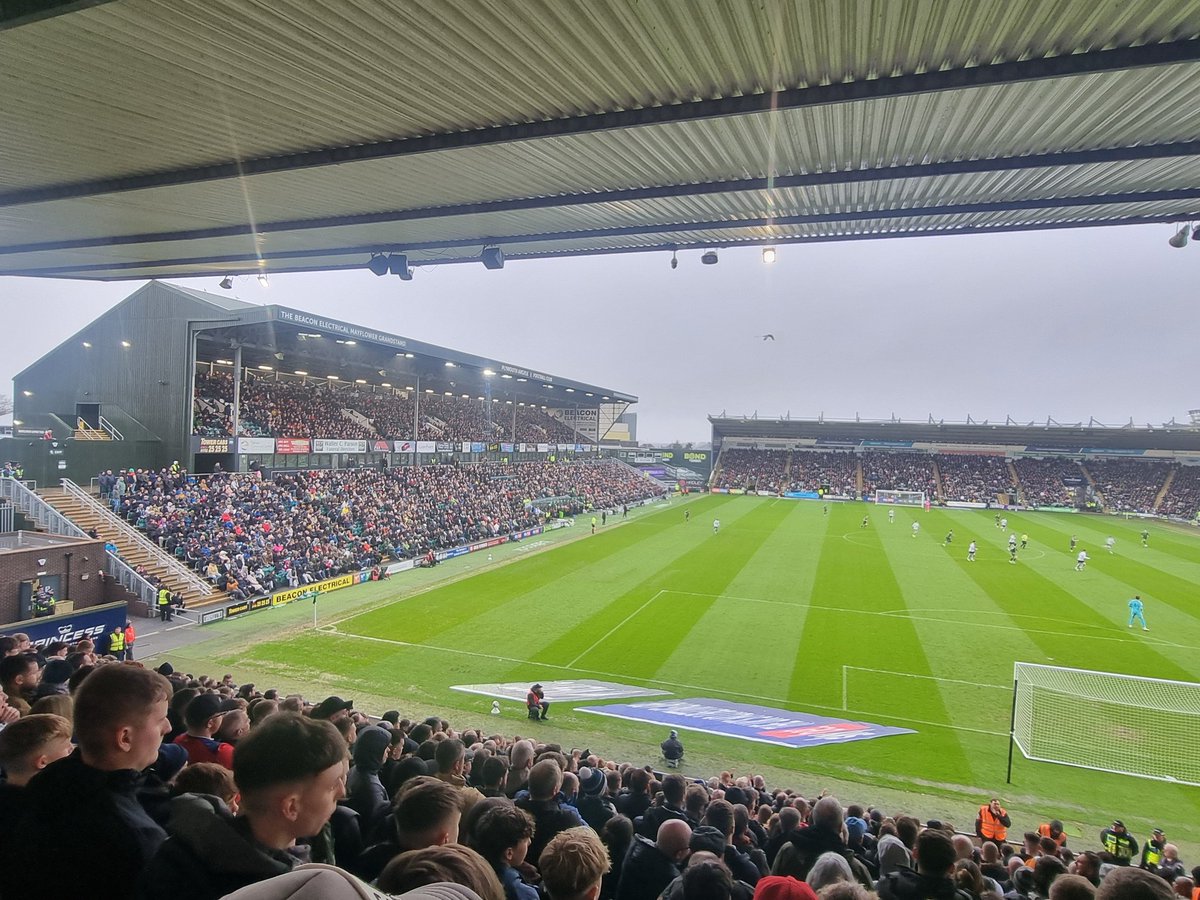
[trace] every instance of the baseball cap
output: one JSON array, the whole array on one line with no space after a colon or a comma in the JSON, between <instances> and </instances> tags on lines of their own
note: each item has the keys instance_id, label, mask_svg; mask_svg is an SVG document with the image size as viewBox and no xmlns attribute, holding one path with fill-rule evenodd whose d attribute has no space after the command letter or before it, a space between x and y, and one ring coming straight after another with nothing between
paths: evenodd
<instances>
[{"instance_id":1,"label":"baseball cap","mask_svg":"<svg viewBox=\"0 0 1200 900\"><path fill-rule=\"evenodd\" d=\"M310 718L321 719L327 719L339 711L353 709L353 701L348 701L336 696L330 696L325 699L312 710L310 714Z\"/></svg>"},{"instance_id":2,"label":"baseball cap","mask_svg":"<svg viewBox=\"0 0 1200 900\"><path fill-rule=\"evenodd\" d=\"M1119 827L1124 828L1124 823L1120 820L1114 820L1112 824L1114 828L1115 827Z\"/></svg>"},{"instance_id":3,"label":"baseball cap","mask_svg":"<svg viewBox=\"0 0 1200 900\"><path fill-rule=\"evenodd\" d=\"M199 694L189 702L185 710L185 721L189 724L201 725L215 716L222 715L241 708L240 704L231 699L224 699L219 694L211 693Z\"/></svg>"}]
</instances>

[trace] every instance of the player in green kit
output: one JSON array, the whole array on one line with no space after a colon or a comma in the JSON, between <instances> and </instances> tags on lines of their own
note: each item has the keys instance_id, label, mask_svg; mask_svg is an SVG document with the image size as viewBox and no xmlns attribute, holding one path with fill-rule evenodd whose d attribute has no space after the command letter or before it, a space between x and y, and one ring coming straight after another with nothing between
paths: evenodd
<instances>
[{"instance_id":1,"label":"player in green kit","mask_svg":"<svg viewBox=\"0 0 1200 900\"><path fill-rule=\"evenodd\" d=\"M1141 532L1141 538L1143 548L1148 547L1149 532L1148 529L1143 529Z\"/></svg>"}]
</instances>

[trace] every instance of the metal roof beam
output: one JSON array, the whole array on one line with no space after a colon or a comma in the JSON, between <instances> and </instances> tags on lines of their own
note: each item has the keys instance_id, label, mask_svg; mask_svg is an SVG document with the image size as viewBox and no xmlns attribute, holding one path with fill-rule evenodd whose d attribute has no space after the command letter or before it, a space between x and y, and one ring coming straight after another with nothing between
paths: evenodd
<instances>
[{"instance_id":1,"label":"metal roof beam","mask_svg":"<svg viewBox=\"0 0 1200 900\"><path fill-rule=\"evenodd\" d=\"M261 261L319 258L385 252L406 252L499 244L506 248L522 244L701 231L727 231L739 229L866 221L893 218L913 218L1033 210L1067 209L1112 204L1145 204L1200 199L1200 187L1159 191L980 202L825 213L677 223L656 223L585 230L502 236L480 236L442 241L415 242L406 244L375 244L280 251L238 253L207 256L61 266L34 270L0 270L0 275L20 275L132 270L181 266L247 263L254 261L262 271ZM724 246L726 241L698 242L695 246ZM409 265L419 265L422 261L412 260Z\"/></svg>"},{"instance_id":2,"label":"metal roof beam","mask_svg":"<svg viewBox=\"0 0 1200 900\"><path fill-rule=\"evenodd\" d=\"M113 0L5 0L0 6L0 31L10 30L20 26L42 21L81 10L111 2Z\"/></svg>"},{"instance_id":3,"label":"metal roof beam","mask_svg":"<svg viewBox=\"0 0 1200 900\"><path fill-rule=\"evenodd\" d=\"M1200 37L1174 41L980 65L797 88L777 92L728 97L437 134L243 160L230 160L189 168L0 192L0 207L125 192L159 187L228 179L438 151L495 145L550 137L581 134L883 98L914 95L1200 61Z\"/></svg>"},{"instance_id":4,"label":"metal roof beam","mask_svg":"<svg viewBox=\"0 0 1200 900\"><path fill-rule=\"evenodd\" d=\"M617 255L715 247L724 248L792 245L954 235L999 234L1021 232L1153 224L1176 224L1182 220L1179 214L1165 215L1136 215L1104 220L1076 220L1048 223L1016 223L992 226L982 225L931 228L919 230L762 238L710 243L687 248L671 243L643 246L506 253L507 261ZM214 278L220 275L254 275L265 270L256 265L223 267L219 270L197 269L167 273L101 274L77 270L45 269L28 269L17 271L0 271L0 275L61 278L71 280L125 281L152 278ZM269 270L269 274L277 275L340 271L362 271L365 267L360 263L309 265ZM410 262L411 267L479 263L479 256L449 257ZM1200 205L1184 218L1200 219ZM153 268L154 262L141 263L144 268ZM110 267L91 266L101 272Z\"/></svg>"},{"instance_id":5,"label":"metal roof beam","mask_svg":"<svg viewBox=\"0 0 1200 900\"><path fill-rule=\"evenodd\" d=\"M209 228L97 237L0 246L0 255L9 254L227 238L253 233L265 234L457 217L502 212L534 210L649 200L843 184L866 183L1041 168L1072 167L1120 162L1200 156L1200 140L1163 144L1117 147L870 168L798 174L703 183L676 184L462 204L311 219L300 219Z\"/></svg>"}]
</instances>

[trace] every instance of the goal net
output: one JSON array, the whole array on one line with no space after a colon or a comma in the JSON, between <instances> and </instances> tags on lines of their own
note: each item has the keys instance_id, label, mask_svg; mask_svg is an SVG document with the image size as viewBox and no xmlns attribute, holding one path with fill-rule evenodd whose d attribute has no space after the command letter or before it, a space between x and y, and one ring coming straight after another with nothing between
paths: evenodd
<instances>
[{"instance_id":1,"label":"goal net","mask_svg":"<svg viewBox=\"0 0 1200 900\"><path fill-rule=\"evenodd\" d=\"M1200 785L1200 756L1195 749L1195 736L1200 724L1200 684L1017 662L1014 667L1013 741L1026 758L1158 780Z\"/></svg>"},{"instance_id":2,"label":"goal net","mask_svg":"<svg viewBox=\"0 0 1200 900\"><path fill-rule=\"evenodd\" d=\"M924 507L926 501L926 493L922 491L876 490L874 500L875 504L881 504Z\"/></svg>"}]
</instances>

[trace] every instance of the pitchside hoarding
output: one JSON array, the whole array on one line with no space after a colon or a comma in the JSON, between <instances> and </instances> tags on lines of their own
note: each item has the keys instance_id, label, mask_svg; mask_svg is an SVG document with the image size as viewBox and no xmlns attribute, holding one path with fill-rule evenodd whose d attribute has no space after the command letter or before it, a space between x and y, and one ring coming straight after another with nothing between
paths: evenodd
<instances>
[{"instance_id":1,"label":"pitchside hoarding","mask_svg":"<svg viewBox=\"0 0 1200 900\"><path fill-rule=\"evenodd\" d=\"M53 641L72 642L87 638L93 640L101 650L105 647L104 637L118 627L123 628L128 620L128 611L125 603L118 603L22 622L0 625L0 633L10 634L16 632L27 634L35 647L43 647Z\"/></svg>"}]
</instances>

